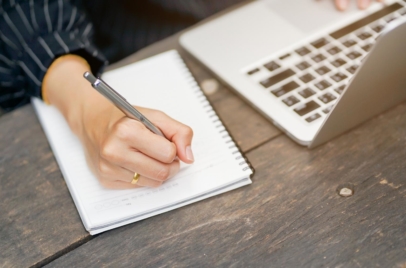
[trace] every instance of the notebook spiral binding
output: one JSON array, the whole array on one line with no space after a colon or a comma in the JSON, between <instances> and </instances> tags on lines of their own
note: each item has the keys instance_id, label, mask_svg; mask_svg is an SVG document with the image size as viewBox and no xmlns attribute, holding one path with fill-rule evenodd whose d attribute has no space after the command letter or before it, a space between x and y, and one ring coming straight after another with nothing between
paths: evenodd
<instances>
[{"instance_id":1,"label":"notebook spiral binding","mask_svg":"<svg viewBox=\"0 0 406 268\"><path fill-rule=\"evenodd\" d=\"M241 150L237 145L235 141L229 133L228 131L205 95L190 71L181 57L178 53L174 53L176 58L182 66L185 76L188 80L191 87L198 96L197 96L201 101L203 108L207 108L206 111L209 115L209 118L213 118L212 123L215 124L215 128L219 129L220 133L224 132L226 134L221 137L225 140L225 143L230 143L228 148L232 155L236 155L235 159L241 167L243 171L250 169L252 170L252 177L255 171L254 169L248 160L243 154Z\"/></svg>"}]
</instances>

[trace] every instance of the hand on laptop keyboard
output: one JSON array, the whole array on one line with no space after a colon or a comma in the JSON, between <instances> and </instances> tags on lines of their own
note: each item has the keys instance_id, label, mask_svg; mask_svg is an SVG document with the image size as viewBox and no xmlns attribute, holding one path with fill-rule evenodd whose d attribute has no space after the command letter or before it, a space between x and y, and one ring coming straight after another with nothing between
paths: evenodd
<instances>
[{"instance_id":1,"label":"hand on laptop keyboard","mask_svg":"<svg viewBox=\"0 0 406 268\"><path fill-rule=\"evenodd\" d=\"M344 10L346 9L348 5L350 0L334 0L335 2L336 7L340 10ZM360 9L364 9L368 7L371 2L375 0L357 0L358 6ZM383 2L383 0L376 0L379 2Z\"/></svg>"}]
</instances>

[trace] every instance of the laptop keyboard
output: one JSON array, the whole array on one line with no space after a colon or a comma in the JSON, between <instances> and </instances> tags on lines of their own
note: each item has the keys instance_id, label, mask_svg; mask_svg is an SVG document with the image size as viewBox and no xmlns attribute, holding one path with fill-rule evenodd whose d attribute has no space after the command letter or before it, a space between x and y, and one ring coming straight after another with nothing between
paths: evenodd
<instances>
[{"instance_id":1,"label":"laptop keyboard","mask_svg":"<svg viewBox=\"0 0 406 268\"><path fill-rule=\"evenodd\" d=\"M321 37L306 45L296 48L292 52L281 55L247 72L250 77L257 82L256 76L261 77L259 84L271 94L279 99L293 113L302 118L305 122L310 123L325 117L332 109L337 100L344 90L349 80L354 74L364 58L370 50L386 24L406 14L406 8L398 2L368 16L326 36ZM266 72L266 78L262 78Z\"/></svg>"}]
</instances>

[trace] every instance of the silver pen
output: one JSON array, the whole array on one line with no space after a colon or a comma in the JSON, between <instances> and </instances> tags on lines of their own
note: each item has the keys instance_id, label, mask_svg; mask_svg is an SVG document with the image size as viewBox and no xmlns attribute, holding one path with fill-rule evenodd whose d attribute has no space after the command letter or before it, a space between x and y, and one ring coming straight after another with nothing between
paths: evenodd
<instances>
[{"instance_id":1,"label":"silver pen","mask_svg":"<svg viewBox=\"0 0 406 268\"><path fill-rule=\"evenodd\" d=\"M93 88L94 88L105 97L109 100L128 117L139 121L146 126L149 130L158 135L165 137L163 133L150 121L141 113L135 108L122 96L112 88L109 85L99 78L94 77L90 72L84 72L84 78L90 82Z\"/></svg>"}]
</instances>

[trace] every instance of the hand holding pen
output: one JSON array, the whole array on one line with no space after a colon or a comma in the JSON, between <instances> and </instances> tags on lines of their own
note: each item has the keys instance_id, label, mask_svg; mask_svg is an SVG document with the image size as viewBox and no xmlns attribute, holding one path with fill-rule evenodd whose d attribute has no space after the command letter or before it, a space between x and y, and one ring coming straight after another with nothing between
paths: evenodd
<instances>
[{"instance_id":1,"label":"hand holding pen","mask_svg":"<svg viewBox=\"0 0 406 268\"><path fill-rule=\"evenodd\" d=\"M157 111L153 112L143 109L154 118L156 118L157 123L162 126L160 122L163 118L167 117L165 121L172 120L172 126L163 128L167 130L165 134L156 126L142 113L133 106L122 96L105 82L99 78L95 78L90 72L85 72L83 77L91 83L92 87L107 99L126 115L122 120L122 125L127 125L124 130L118 128L115 137L120 139L111 141L128 143L130 150L132 154L128 154L127 158L120 154L108 149L113 145L105 144L106 152L102 152L102 158L106 161L114 162L121 157L122 159L121 169L119 168L113 171L106 165L106 170L110 172L112 178L121 172L123 177L132 178L130 182L133 185L158 187L160 185L179 171L178 149L176 145L176 133L172 133L168 130L173 126L178 125L177 127L184 128L185 133L193 133L185 126L181 126L179 122L174 121L161 112ZM191 163L193 159L190 146L185 148L186 162ZM134 157L133 163L127 163L130 156ZM140 141L138 145L131 144L137 140ZM130 177L131 172L135 172ZM138 163L143 163L143 165L137 164Z\"/></svg>"},{"instance_id":2,"label":"hand holding pen","mask_svg":"<svg viewBox=\"0 0 406 268\"><path fill-rule=\"evenodd\" d=\"M104 187L109 188L121 189L138 187L142 186L155 187L159 186L165 181L172 177L179 171L180 165L179 161L193 163L193 154L190 146L193 134L189 127L171 118L160 111L137 107L138 112L161 131L165 138L154 133L139 121L128 117L106 98L90 86L89 82L82 77L85 72L89 71L89 67L83 59L75 55L69 55L51 65L44 85L47 89L47 93L50 103L60 111L65 118L73 132L77 135L83 146L87 160L89 166ZM139 174L135 184L131 184L134 180L135 173Z\"/></svg>"}]
</instances>

